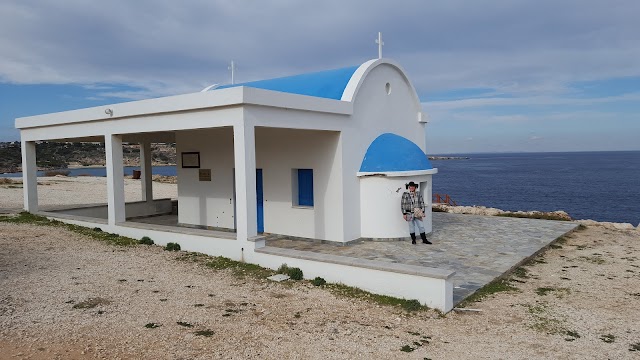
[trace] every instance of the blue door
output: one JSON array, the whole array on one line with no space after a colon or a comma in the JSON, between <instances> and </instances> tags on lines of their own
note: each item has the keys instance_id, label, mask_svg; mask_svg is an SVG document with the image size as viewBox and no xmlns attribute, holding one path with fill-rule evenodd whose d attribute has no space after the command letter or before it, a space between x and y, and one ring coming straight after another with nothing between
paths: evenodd
<instances>
[{"instance_id":1,"label":"blue door","mask_svg":"<svg viewBox=\"0 0 640 360\"><path fill-rule=\"evenodd\" d=\"M256 169L256 186L257 208L257 233L264 233L264 222L263 199L263 182L262 169Z\"/></svg>"}]
</instances>

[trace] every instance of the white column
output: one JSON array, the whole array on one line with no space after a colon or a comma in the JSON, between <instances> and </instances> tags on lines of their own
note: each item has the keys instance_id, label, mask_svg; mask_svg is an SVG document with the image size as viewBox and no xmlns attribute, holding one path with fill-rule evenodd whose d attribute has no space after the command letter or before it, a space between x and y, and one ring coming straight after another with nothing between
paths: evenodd
<instances>
[{"instance_id":1,"label":"white column","mask_svg":"<svg viewBox=\"0 0 640 360\"><path fill-rule=\"evenodd\" d=\"M235 166L236 208L237 240L241 241L245 241L249 238L257 235L257 216L256 193L256 173L255 150L255 128L251 125L242 125L234 125L234 144Z\"/></svg>"},{"instance_id":2,"label":"white column","mask_svg":"<svg viewBox=\"0 0 640 360\"><path fill-rule=\"evenodd\" d=\"M106 134L105 139L107 181L108 225L124 222L126 217L125 212L124 181L123 161L122 138L120 135L116 135Z\"/></svg>"},{"instance_id":3,"label":"white column","mask_svg":"<svg viewBox=\"0 0 640 360\"><path fill-rule=\"evenodd\" d=\"M36 148L36 143L32 141L22 141L21 146L22 164L23 182L24 210L33 213L38 212L37 181Z\"/></svg>"},{"instance_id":4,"label":"white column","mask_svg":"<svg viewBox=\"0 0 640 360\"><path fill-rule=\"evenodd\" d=\"M140 156L141 178L142 201L153 202L152 174L152 162L151 145L149 141L144 141L140 143Z\"/></svg>"}]
</instances>

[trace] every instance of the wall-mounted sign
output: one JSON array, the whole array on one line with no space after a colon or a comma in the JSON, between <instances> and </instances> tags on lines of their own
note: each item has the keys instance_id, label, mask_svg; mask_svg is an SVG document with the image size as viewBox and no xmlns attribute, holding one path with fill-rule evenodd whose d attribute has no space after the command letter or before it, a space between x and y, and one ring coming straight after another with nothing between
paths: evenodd
<instances>
[{"instance_id":1,"label":"wall-mounted sign","mask_svg":"<svg viewBox=\"0 0 640 360\"><path fill-rule=\"evenodd\" d=\"M181 152L182 158L182 168L199 168L200 166L200 159L199 152L183 152L182 154Z\"/></svg>"},{"instance_id":2,"label":"wall-mounted sign","mask_svg":"<svg viewBox=\"0 0 640 360\"><path fill-rule=\"evenodd\" d=\"M199 169L199 181L211 181L211 169Z\"/></svg>"}]
</instances>

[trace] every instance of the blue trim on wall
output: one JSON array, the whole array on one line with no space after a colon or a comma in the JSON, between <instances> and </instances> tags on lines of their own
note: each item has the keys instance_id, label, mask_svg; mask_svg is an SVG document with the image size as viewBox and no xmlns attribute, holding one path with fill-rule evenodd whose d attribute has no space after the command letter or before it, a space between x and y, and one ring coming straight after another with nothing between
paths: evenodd
<instances>
[{"instance_id":1,"label":"blue trim on wall","mask_svg":"<svg viewBox=\"0 0 640 360\"><path fill-rule=\"evenodd\" d=\"M413 142L401 136L390 133L386 133L377 137L370 145L365 155L361 165L360 172L380 172L403 171L428 170L433 168L425 153Z\"/></svg>"},{"instance_id":2,"label":"blue trim on wall","mask_svg":"<svg viewBox=\"0 0 640 360\"><path fill-rule=\"evenodd\" d=\"M263 174L262 169L256 169L256 190L257 212L257 233L264 233L264 208L263 204L264 200L263 195Z\"/></svg>"},{"instance_id":3,"label":"blue trim on wall","mask_svg":"<svg viewBox=\"0 0 640 360\"><path fill-rule=\"evenodd\" d=\"M352 67L330 70L285 77L242 83L219 86L215 89L222 89L243 86L263 89L325 98L340 100L347 85L352 76L359 66L352 66Z\"/></svg>"},{"instance_id":4,"label":"blue trim on wall","mask_svg":"<svg viewBox=\"0 0 640 360\"><path fill-rule=\"evenodd\" d=\"M314 206L313 181L313 169L298 169L298 205L303 206Z\"/></svg>"}]
</instances>

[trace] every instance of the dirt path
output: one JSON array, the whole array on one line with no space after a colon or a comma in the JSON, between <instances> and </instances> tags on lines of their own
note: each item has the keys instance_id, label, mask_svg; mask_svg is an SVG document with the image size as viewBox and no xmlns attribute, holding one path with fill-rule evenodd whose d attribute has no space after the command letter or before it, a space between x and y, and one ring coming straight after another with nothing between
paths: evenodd
<instances>
[{"instance_id":1,"label":"dirt path","mask_svg":"<svg viewBox=\"0 0 640 360\"><path fill-rule=\"evenodd\" d=\"M478 313L451 313L442 319L435 311L407 313L402 310L341 297L307 283L278 283L237 277L227 270L213 270L188 261L180 261L181 253L167 252L156 246L115 247L59 228L0 223L0 359L72 359L95 358L188 359L232 358L290 359L399 359L505 359L557 358L568 359L640 359L640 232L610 230L594 226L572 234L560 248L553 249L511 281L520 291L499 293L469 307L482 310Z\"/></svg>"}]
</instances>

